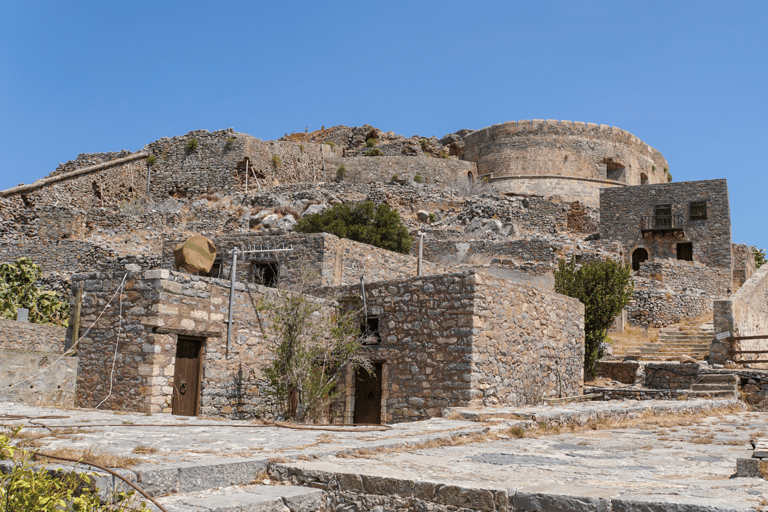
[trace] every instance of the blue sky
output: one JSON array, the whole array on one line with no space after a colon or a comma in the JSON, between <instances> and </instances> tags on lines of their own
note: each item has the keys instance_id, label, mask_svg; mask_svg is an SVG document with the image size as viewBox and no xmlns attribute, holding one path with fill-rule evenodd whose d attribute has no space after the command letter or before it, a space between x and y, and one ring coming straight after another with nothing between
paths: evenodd
<instances>
[{"instance_id":1,"label":"blue sky","mask_svg":"<svg viewBox=\"0 0 768 512\"><path fill-rule=\"evenodd\" d=\"M523 119L564 119L615 125L633 133L665 155L675 181L728 178L734 241L768 248L768 223L762 221L767 186L764 151L768 140L768 84L768 2L653 1L421 2L201 2L189 0L182 2L5 2L0 28L0 190L42 177L79 153L139 149L151 141L197 129L213 130L230 127L266 140L309 127L369 124L406 135L440 136L462 128L479 128L504 121Z\"/></svg>"}]
</instances>

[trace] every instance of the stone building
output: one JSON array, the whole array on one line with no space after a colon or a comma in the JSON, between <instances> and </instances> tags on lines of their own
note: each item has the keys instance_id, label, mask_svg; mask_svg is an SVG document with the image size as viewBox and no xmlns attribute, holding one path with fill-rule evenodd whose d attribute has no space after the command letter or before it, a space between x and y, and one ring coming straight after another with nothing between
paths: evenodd
<instances>
[{"instance_id":1,"label":"stone building","mask_svg":"<svg viewBox=\"0 0 768 512\"><path fill-rule=\"evenodd\" d=\"M366 286L367 315L360 321L376 343L367 347L377 370L375 378L362 371L339 384L346 397L340 415L347 422L371 423L406 421L441 415L443 407L489 404L519 404L535 402L546 396L579 395L583 381L583 306L577 300L473 272L380 281ZM162 270L79 274L73 277L75 287L83 287L82 326L94 322L125 278L121 309L113 304L80 342L77 387L77 406L94 407L103 401L105 408L149 412L167 412L241 418L274 416L275 410L265 390L267 384L262 372L272 357L267 345L273 336L269 315L257 306L277 290L259 285L236 283L232 326L228 337L230 282ZM337 297L345 305L361 301L360 286L328 287L321 292L329 298L317 298L327 319Z\"/></svg>"}]
</instances>

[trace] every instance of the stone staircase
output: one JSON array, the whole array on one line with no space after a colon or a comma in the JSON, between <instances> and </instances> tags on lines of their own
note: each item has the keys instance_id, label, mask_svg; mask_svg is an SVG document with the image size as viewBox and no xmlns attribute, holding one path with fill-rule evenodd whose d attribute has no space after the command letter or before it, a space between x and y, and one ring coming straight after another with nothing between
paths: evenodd
<instances>
[{"instance_id":1,"label":"stone staircase","mask_svg":"<svg viewBox=\"0 0 768 512\"><path fill-rule=\"evenodd\" d=\"M689 324L684 323L664 328L660 331L657 342L649 343L636 347L631 347L621 353L614 351L614 355L619 355L636 357L641 360L664 360L668 358L686 355L698 360L703 360L709 355L709 345L714 335L713 323L709 322L701 325Z\"/></svg>"},{"instance_id":2,"label":"stone staircase","mask_svg":"<svg viewBox=\"0 0 768 512\"><path fill-rule=\"evenodd\" d=\"M692 386L689 396L697 398L738 398L739 378L736 374L719 373L717 374L701 374L698 379L698 382Z\"/></svg>"}]
</instances>

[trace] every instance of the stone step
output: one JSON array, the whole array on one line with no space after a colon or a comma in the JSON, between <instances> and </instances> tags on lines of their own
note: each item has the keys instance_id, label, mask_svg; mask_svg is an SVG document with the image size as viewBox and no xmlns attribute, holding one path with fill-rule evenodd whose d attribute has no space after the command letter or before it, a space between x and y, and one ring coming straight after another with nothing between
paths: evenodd
<instances>
[{"instance_id":1,"label":"stone step","mask_svg":"<svg viewBox=\"0 0 768 512\"><path fill-rule=\"evenodd\" d=\"M720 374L703 374L699 376L699 383L706 384L708 383L713 384L730 384L736 386L738 385L740 380L738 376L733 374L727 373Z\"/></svg>"},{"instance_id":2,"label":"stone step","mask_svg":"<svg viewBox=\"0 0 768 512\"><path fill-rule=\"evenodd\" d=\"M692 385L692 390L697 391L737 391L737 386L730 384L706 383L699 383Z\"/></svg>"},{"instance_id":3,"label":"stone step","mask_svg":"<svg viewBox=\"0 0 768 512\"><path fill-rule=\"evenodd\" d=\"M687 393L689 397L698 398L706 398L721 399L738 398L738 393L734 391L714 391L710 392L706 391L696 391L692 390Z\"/></svg>"},{"instance_id":4,"label":"stone step","mask_svg":"<svg viewBox=\"0 0 768 512\"><path fill-rule=\"evenodd\" d=\"M282 512L286 510L308 512L320 511L324 508L323 490L306 487L279 485L247 485L236 487L227 487L183 494L175 494L156 499L158 502L170 512L185 512L189 511L198 512Z\"/></svg>"}]
</instances>

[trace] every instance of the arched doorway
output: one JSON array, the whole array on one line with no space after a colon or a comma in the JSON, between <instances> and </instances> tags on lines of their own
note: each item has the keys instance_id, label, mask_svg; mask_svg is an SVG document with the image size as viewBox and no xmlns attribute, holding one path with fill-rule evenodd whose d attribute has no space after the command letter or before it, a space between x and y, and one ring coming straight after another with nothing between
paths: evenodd
<instances>
[{"instance_id":1,"label":"arched doorway","mask_svg":"<svg viewBox=\"0 0 768 512\"><path fill-rule=\"evenodd\" d=\"M645 173L641 173L640 176L640 184L643 185L648 184L649 180L648 181L648 177Z\"/></svg>"},{"instance_id":2,"label":"arched doorway","mask_svg":"<svg viewBox=\"0 0 768 512\"><path fill-rule=\"evenodd\" d=\"M632 256L632 267L634 271L638 271L641 263L642 263L648 260L648 253L646 249L642 248L638 248L633 251Z\"/></svg>"}]
</instances>

